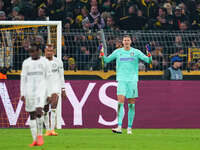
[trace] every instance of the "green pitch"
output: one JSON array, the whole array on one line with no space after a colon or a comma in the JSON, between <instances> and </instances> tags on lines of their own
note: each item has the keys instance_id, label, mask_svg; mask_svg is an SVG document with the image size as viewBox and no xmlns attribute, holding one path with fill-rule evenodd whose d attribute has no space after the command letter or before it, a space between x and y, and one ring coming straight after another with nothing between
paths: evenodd
<instances>
[{"instance_id":1,"label":"green pitch","mask_svg":"<svg viewBox=\"0 0 200 150\"><path fill-rule=\"evenodd\" d=\"M123 130L123 134L116 134L112 133L110 129L66 129L58 130L59 136L55 137L44 137L45 143L43 146L30 148L28 145L32 142L32 138L29 129L0 129L0 150L26 150L30 149L39 150L196 150L200 149L200 129L137 129L133 130L133 135L127 135L125 129Z\"/></svg>"}]
</instances>

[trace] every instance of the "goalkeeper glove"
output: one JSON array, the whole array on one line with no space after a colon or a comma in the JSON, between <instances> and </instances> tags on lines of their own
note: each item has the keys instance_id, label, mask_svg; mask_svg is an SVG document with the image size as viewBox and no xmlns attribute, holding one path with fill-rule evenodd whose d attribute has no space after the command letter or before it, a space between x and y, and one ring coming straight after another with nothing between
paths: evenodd
<instances>
[{"instance_id":1,"label":"goalkeeper glove","mask_svg":"<svg viewBox=\"0 0 200 150\"><path fill-rule=\"evenodd\" d=\"M149 44L147 44L146 47L147 56L150 57L151 57L151 53L149 52L151 52L151 48Z\"/></svg>"},{"instance_id":2,"label":"goalkeeper glove","mask_svg":"<svg viewBox=\"0 0 200 150\"><path fill-rule=\"evenodd\" d=\"M100 52L100 56L104 56L104 52L103 47L101 44L98 48Z\"/></svg>"}]
</instances>

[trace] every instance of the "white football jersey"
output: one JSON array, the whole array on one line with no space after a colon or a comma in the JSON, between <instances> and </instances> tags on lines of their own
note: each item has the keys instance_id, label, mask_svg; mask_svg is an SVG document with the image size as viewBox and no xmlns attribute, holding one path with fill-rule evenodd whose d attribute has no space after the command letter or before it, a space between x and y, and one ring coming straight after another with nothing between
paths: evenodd
<instances>
[{"instance_id":1,"label":"white football jersey","mask_svg":"<svg viewBox=\"0 0 200 150\"><path fill-rule=\"evenodd\" d=\"M61 89L64 88L65 88L64 72L63 66L63 62L57 58L55 57L54 56L52 60L49 60L51 68L52 75L52 79L51 77L53 84L51 88L52 93L61 93Z\"/></svg>"},{"instance_id":2,"label":"white football jersey","mask_svg":"<svg viewBox=\"0 0 200 150\"><path fill-rule=\"evenodd\" d=\"M48 87L46 83L51 84L51 78L52 74L50 64L46 58L42 57L41 57L37 60L32 60L32 58L30 57L23 61L21 76L21 96L24 96L30 98L37 98L39 97L43 99L46 95L50 95L50 92Z\"/></svg>"}]
</instances>

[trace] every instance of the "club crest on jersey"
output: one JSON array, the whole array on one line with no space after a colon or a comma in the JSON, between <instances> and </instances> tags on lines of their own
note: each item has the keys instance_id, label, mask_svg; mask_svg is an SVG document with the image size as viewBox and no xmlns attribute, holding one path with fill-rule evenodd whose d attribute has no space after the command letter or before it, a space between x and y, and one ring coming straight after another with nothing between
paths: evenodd
<instances>
[{"instance_id":1,"label":"club crest on jersey","mask_svg":"<svg viewBox=\"0 0 200 150\"><path fill-rule=\"evenodd\" d=\"M131 51L130 56L134 56L134 53L132 52Z\"/></svg>"},{"instance_id":2,"label":"club crest on jersey","mask_svg":"<svg viewBox=\"0 0 200 150\"><path fill-rule=\"evenodd\" d=\"M56 62L55 64L54 62L52 65L53 68L56 68L57 66Z\"/></svg>"}]
</instances>

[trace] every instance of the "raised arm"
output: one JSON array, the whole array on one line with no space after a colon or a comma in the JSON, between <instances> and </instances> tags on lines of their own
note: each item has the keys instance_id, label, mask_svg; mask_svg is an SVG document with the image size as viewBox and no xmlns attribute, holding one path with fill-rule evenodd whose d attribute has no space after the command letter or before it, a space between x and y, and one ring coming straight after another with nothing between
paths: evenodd
<instances>
[{"instance_id":1,"label":"raised arm","mask_svg":"<svg viewBox=\"0 0 200 150\"><path fill-rule=\"evenodd\" d=\"M139 49L138 51L139 55L138 53L139 59L140 59L147 63L151 63L152 61L152 57L150 53L149 53L147 57L145 54L143 54Z\"/></svg>"},{"instance_id":2,"label":"raised arm","mask_svg":"<svg viewBox=\"0 0 200 150\"><path fill-rule=\"evenodd\" d=\"M117 58L117 50L116 50L112 52L113 53L108 56L109 57L103 56L103 58L104 62L107 63L108 63Z\"/></svg>"}]
</instances>

